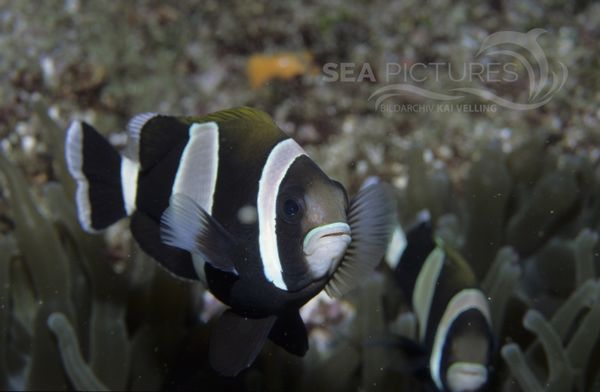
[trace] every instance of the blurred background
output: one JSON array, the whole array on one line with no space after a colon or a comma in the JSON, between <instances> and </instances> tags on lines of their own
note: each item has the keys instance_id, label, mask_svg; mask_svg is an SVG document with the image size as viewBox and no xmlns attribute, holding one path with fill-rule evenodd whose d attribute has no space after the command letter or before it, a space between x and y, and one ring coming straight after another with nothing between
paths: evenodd
<instances>
[{"instance_id":1,"label":"blurred background","mask_svg":"<svg viewBox=\"0 0 600 392\"><path fill-rule=\"evenodd\" d=\"M225 390L297 390L376 391L427 390L432 387L410 373L410 360L389 338L403 334L403 316L409 309L392 274L393 265L384 264L342 302L319 297L302 311L311 335L308 356L296 359L270 343L252 367L235 379L218 378L207 365L207 341L213 316L221 309L200 285L177 281L139 251L123 221L101 235L86 235L79 228L73 203L73 184L66 171L63 156L64 131L74 118L94 124L118 149L126 145L126 123L136 113L201 114L243 105L262 109L303 146L328 175L342 182L353 195L366 177L376 174L393 185L398 197L399 221L405 228L423 208L430 211L436 233L461 252L471 266L490 301L497 344L488 390L600 391L600 303L598 230L600 223L600 4L590 1L408 1L339 2L194 1L164 2L145 0L120 2L0 0L0 389ZM458 66L480 60L480 48L486 37L501 30L526 34L534 29L546 30L536 40L552 71L568 68L568 76L547 102L530 110L517 110L501 105L477 109L494 102L472 94L463 100L471 110L408 110L434 101L421 95L403 94L387 100L389 111L376 104L371 96L389 83L389 64L444 63ZM453 87L487 89L509 102L530 102L530 79L522 63L505 57L520 77L513 83L492 84L483 80L434 79L431 67L418 75L430 78L420 86L447 94ZM348 81L327 79L324 65L352 63ZM515 49L530 61L533 54ZM371 73L360 75L366 63Z\"/></svg>"}]
</instances>

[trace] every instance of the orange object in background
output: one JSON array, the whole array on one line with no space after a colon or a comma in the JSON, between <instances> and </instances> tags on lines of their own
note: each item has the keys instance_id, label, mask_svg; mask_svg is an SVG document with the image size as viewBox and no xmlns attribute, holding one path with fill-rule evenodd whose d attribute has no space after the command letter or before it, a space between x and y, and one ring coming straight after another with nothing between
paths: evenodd
<instances>
[{"instance_id":1,"label":"orange object in background","mask_svg":"<svg viewBox=\"0 0 600 392\"><path fill-rule=\"evenodd\" d=\"M247 68L248 78L252 88L256 89L276 78L287 80L309 72L317 71L313 64L313 56L308 52L295 53L287 52L269 55L259 54L252 55L249 60Z\"/></svg>"}]
</instances>

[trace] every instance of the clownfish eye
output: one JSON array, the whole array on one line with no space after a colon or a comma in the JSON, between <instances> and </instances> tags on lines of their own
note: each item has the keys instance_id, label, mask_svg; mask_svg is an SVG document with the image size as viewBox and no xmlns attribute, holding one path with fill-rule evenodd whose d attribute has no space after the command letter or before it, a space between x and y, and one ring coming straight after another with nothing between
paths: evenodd
<instances>
[{"instance_id":1,"label":"clownfish eye","mask_svg":"<svg viewBox=\"0 0 600 392\"><path fill-rule=\"evenodd\" d=\"M292 199L289 199L285 201L284 206L284 210L285 214L289 217L294 217L298 214L300 210L300 206L299 205L296 201Z\"/></svg>"},{"instance_id":2,"label":"clownfish eye","mask_svg":"<svg viewBox=\"0 0 600 392\"><path fill-rule=\"evenodd\" d=\"M283 214L285 220L289 223L293 223L297 222L302 215L303 211L303 206L300 200L293 198L288 198L283 202L282 209Z\"/></svg>"}]
</instances>

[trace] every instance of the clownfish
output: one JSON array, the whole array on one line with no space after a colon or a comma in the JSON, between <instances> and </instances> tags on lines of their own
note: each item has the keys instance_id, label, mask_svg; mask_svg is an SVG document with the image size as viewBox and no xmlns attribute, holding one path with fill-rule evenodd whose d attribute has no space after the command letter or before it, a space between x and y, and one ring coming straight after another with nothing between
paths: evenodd
<instances>
[{"instance_id":1,"label":"clownfish","mask_svg":"<svg viewBox=\"0 0 600 392\"><path fill-rule=\"evenodd\" d=\"M361 190L350 201L343 186L328 177L295 141L278 128L270 116L259 110L244 107L196 117L180 117L148 113L135 116L127 125L128 143L121 154L90 125L75 120L67 130L65 154L69 170L77 184L76 199L80 224L86 231L96 232L129 215L131 232L143 251L177 277L204 281L211 293L229 307L212 328L209 347L209 361L215 370L226 376L234 376L252 364L268 338L291 353L301 356L308 350L307 331L297 309L322 290L337 298L357 285L382 259L392 229L396 203L391 187L381 181Z\"/></svg>"},{"instance_id":2,"label":"clownfish","mask_svg":"<svg viewBox=\"0 0 600 392\"><path fill-rule=\"evenodd\" d=\"M440 240L435 240L429 214L420 214L418 222L405 234L397 228L386 252L386 262L394 268L394 275L416 317L418 352L424 356L429 378L439 391L463 392L481 390L489 380L489 372L494 346L489 303L483 292L479 289L475 276L467 262L455 251Z\"/></svg>"}]
</instances>

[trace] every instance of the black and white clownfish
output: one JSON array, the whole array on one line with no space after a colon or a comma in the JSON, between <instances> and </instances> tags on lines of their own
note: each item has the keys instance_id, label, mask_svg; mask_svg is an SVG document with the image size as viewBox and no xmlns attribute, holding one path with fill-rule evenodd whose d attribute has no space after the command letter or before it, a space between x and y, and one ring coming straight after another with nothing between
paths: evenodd
<instances>
[{"instance_id":1,"label":"black and white clownfish","mask_svg":"<svg viewBox=\"0 0 600 392\"><path fill-rule=\"evenodd\" d=\"M250 108L238 108L198 117L179 117L147 113L136 116L128 123L128 143L124 153L119 153L91 125L76 121L67 129L66 156L69 169L77 184L76 199L80 223L86 231L99 231L127 216L131 217L130 228L141 249L178 277L204 281L211 292L230 308L218 319L211 333L209 359L214 369L227 376L233 376L252 364L268 338L295 355L304 355L308 348L307 332L297 310L323 289L331 296L341 296L360 282L382 259L392 229L396 203L390 186L380 181L362 190L350 201L342 184L331 179L311 160L297 143L280 130L266 113Z\"/></svg>"},{"instance_id":2,"label":"black and white clownfish","mask_svg":"<svg viewBox=\"0 0 600 392\"><path fill-rule=\"evenodd\" d=\"M399 227L395 231L386 255L386 262L394 268L394 275L411 306L417 321L417 339L420 350L424 355L430 379L438 390L456 392L476 391L484 388L489 378L489 371L494 345L488 299L478 287L475 276L467 262L455 251L438 239L434 239L432 226L428 213L421 213L417 222L405 235Z\"/></svg>"}]
</instances>

